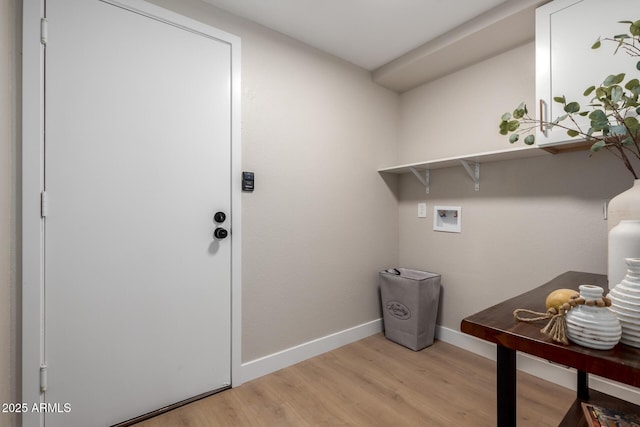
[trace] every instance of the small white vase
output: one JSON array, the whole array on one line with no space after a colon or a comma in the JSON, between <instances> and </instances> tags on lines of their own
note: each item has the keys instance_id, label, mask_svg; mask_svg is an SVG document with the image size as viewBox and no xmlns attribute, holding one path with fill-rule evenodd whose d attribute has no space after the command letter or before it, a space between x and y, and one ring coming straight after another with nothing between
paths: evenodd
<instances>
[{"instance_id":1,"label":"small white vase","mask_svg":"<svg viewBox=\"0 0 640 427\"><path fill-rule=\"evenodd\" d=\"M615 313L606 307L589 306L585 304L577 305L569 310L566 315L567 331L567 336L570 341L576 344L586 347L601 350L607 350L613 348L620 340L622 332L620 323ZM588 301L601 299L603 296L603 288L593 285L580 285L579 288L581 297Z\"/></svg>"},{"instance_id":2,"label":"small white vase","mask_svg":"<svg viewBox=\"0 0 640 427\"><path fill-rule=\"evenodd\" d=\"M612 302L611 310L616 313L622 327L622 334L620 342L631 346L640 348L640 259L636 258L629 258L625 260L628 268L624 279L612 289L609 295L608 295Z\"/></svg>"},{"instance_id":3,"label":"small white vase","mask_svg":"<svg viewBox=\"0 0 640 427\"><path fill-rule=\"evenodd\" d=\"M607 206L607 216L608 228L609 232L614 227L622 220L640 220L640 179L635 179L632 187L616 196L610 200Z\"/></svg>"},{"instance_id":4,"label":"small white vase","mask_svg":"<svg viewBox=\"0 0 640 427\"><path fill-rule=\"evenodd\" d=\"M609 232L608 241L608 276L609 290L613 289L616 285L622 281L626 274L628 266L625 262L625 258L640 258L640 220L623 220Z\"/></svg>"}]
</instances>

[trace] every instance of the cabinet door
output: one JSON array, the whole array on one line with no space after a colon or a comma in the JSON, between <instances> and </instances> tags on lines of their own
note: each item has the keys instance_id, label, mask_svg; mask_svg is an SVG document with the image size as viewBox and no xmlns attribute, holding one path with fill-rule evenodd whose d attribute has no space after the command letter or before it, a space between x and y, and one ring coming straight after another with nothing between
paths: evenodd
<instances>
[{"instance_id":1,"label":"cabinet door","mask_svg":"<svg viewBox=\"0 0 640 427\"><path fill-rule=\"evenodd\" d=\"M634 58L622 51L614 55L617 43L604 41L600 49L594 50L590 48L598 38L610 38L617 34L628 33L629 24L622 24L618 21L633 21L638 19L639 7L638 0L556 0L537 9L536 16L536 96L539 102L537 117L551 122L564 113L563 105L553 101L553 97L565 96L568 101L578 101L583 109L589 104L591 97L582 96L585 89L592 85L599 86L609 74L627 73L626 79L631 78L631 74L638 74L635 64L640 58ZM566 130L556 127L550 129L538 129L536 138L538 146L546 146L573 141L567 135ZM580 117L578 124L585 132L589 129L589 119Z\"/></svg>"}]
</instances>

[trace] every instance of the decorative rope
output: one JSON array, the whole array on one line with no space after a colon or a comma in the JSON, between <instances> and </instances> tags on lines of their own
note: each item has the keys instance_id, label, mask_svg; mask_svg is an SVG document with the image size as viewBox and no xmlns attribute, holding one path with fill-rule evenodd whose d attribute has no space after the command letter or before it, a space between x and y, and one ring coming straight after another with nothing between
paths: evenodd
<instances>
[{"instance_id":1,"label":"decorative rope","mask_svg":"<svg viewBox=\"0 0 640 427\"><path fill-rule=\"evenodd\" d=\"M599 307L611 307L611 301L608 297L603 297L599 299L591 300L586 300L578 295L573 295L569 301L557 308L553 307L549 308L545 313L537 312L526 309L516 309L513 313L514 317L519 321L530 323L542 320L550 319L545 327L540 330L543 333L552 338L553 341L567 345L569 342L566 333L566 314L569 310L577 305L583 305ZM536 316L534 317L522 317L519 313L524 313Z\"/></svg>"}]
</instances>

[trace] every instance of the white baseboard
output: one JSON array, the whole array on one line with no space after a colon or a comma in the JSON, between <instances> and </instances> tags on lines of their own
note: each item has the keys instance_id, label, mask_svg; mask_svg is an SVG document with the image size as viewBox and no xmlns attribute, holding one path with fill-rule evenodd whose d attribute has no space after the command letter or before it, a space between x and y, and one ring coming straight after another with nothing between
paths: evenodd
<instances>
[{"instance_id":1,"label":"white baseboard","mask_svg":"<svg viewBox=\"0 0 640 427\"><path fill-rule=\"evenodd\" d=\"M249 362L243 363L240 370L240 381L234 381L234 386L257 378L295 364L318 355L365 338L374 334L382 332L382 319L377 319L324 337L313 340Z\"/></svg>"},{"instance_id":2,"label":"white baseboard","mask_svg":"<svg viewBox=\"0 0 640 427\"><path fill-rule=\"evenodd\" d=\"M517 353L517 359L516 363L519 370L575 391L577 382L575 369L553 364L546 360L522 353ZM448 328L436 326L436 338L440 340L477 354L495 361L496 357L496 345ZM593 375L589 375L589 386L594 389L636 404L640 404L640 390L629 386Z\"/></svg>"},{"instance_id":3,"label":"white baseboard","mask_svg":"<svg viewBox=\"0 0 640 427\"><path fill-rule=\"evenodd\" d=\"M241 365L239 381L234 380L233 387L303 361L316 356L383 331L382 319L378 319L345 330L292 347L270 355L259 358ZM572 390L576 389L576 373L575 369L554 364L542 359L522 353L517 353L517 366L519 370ZM492 360L496 361L496 345L454 330L436 325L436 338L443 341ZM593 375L589 375L589 384L591 388L628 401L640 405L640 390L609 380Z\"/></svg>"}]
</instances>

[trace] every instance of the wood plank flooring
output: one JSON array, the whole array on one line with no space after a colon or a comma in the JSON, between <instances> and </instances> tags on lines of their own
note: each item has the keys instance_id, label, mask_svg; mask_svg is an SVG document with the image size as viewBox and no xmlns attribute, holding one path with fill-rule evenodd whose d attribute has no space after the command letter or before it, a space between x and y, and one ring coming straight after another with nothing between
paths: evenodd
<instances>
[{"instance_id":1,"label":"wood plank flooring","mask_svg":"<svg viewBox=\"0 0 640 427\"><path fill-rule=\"evenodd\" d=\"M279 426L496 426L496 397L495 362L440 341L419 352L412 351L385 339L383 335L378 334L295 365L140 423L135 427ZM574 392L526 374L518 373L518 427L557 426L575 398Z\"/></svg>"}]
</instances>

